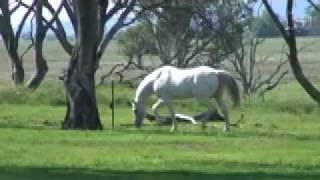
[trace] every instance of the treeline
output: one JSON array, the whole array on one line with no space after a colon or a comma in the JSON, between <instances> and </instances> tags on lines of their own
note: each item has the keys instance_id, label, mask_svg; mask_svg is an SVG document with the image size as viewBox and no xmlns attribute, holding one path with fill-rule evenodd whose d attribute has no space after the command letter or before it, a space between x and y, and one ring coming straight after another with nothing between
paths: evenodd
<instances>
[{"instance_id":1,"label":"treeline","mask_svg":"<svg viewBox=\"0 0 320 180\"><path fill-rule=\"evenodd\" d=\"M305 15L303 19L295 19L294 24L297 37L298 36L320 36L320 14L314 8L310 6L310 7L306 8ZM279 30L270 16L267 11L262 11L261 15L257 16L255 20L256 22L256 33L257 37L280 37L281 35L280 31ZM286 23L284 18L280 17L281 22L285 25Z\"/></svg>"}]
</instances>

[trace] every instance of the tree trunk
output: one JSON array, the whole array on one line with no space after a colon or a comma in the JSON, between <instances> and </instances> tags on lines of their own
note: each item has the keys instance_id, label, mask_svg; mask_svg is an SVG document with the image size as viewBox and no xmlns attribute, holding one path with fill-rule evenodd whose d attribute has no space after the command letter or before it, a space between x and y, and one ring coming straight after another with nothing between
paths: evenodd
<instances>
[{"instance_id":1,"label":"tree trunk","mask_svg":"<svg viewBox=\"0 0 320 180\"><path fill-rule=\"evenodd\" d=\"M298 56L298 52L296 44L296 36L295 32L294 21L292 12L293 6L293 0L288 0L287 3L287 10L288 32L285 28L278 17L275 13L267 0L262 0L263 4L265 5L266 9L277 26L281 33L289 48L289 61L294 75L299 84L301 85L311 98L319 104L320 104L320 93L317 89L309 80L304 74L300 64Z\"/></svg>"},{"instance_id":2,"label":"tree trunk","mask_svg":"<svg viewBox=\"0 0 320 180\"><path fill-rule=\"evenodd\" d=\"M36 18L36 34L34 48L34 54L35 70L30 80L28 81L27 86L28 88L35 89L40 85L48 71L48 68L47 63L43 56L43 42L45 38L47 29L46 31L42 21L42 16L43 0L37 0L35 16Z\"/></svg>"},{"instance_id":3,"label":"tree trunk","mask_svg":"<svg viewBox=\"0 0 320 180\"><path fill-rule=\"evenodd\" d=\"M137 57L137 64L139 68L143 69L144 64L143 63L143 54L138 54Z\"/></svg>"},{"instance_id":4,"label":"tree trunk","mask_svg":"<svg viewBox=\"0 0 320 180\"><path fill-rule=\"evenodd\" d=\"M13 80L15 85L23 85L24 81L24 70L21 59L20 58L18 54L18 49L16 43L15 45L15 41L12 29L8 27L6 34L7 32L8 34L2 36L6 48L9 55L10 61L11 70L11 74L12 80Z\"/></svg>"},{"instance_id":5,"label":"tree trunk","mask_svg":"<svg viewBox=\"0 0 320 180\"><path fill-rule=\"evenodd\" d=\"M18 54L18 46L11 23L10 16L8 0L1 0L0 3L0 9L2 13L1 15L0 13L0 35L1 35L6 48L9 55L11 69L12 79L16 85L22 85L24 81L24 70L22 62Z\"/></svg>"},{"instance_id":6,"label":"tree trunk","mask_svg":"<svg viewBox=\"0 0 320 180\"><path fill-rule=\"evenodd\" d=\"M293 2L292 0L288 0L287 10L287 14L289 30L287 44L288 44L290 53L289 54L289 60L294 75L297 80L313 100L315 100L319 105L320 103L320 93L304 74L298 59L298 53L296 43L296 37L294 23L292 12Z\"/></svg>"},{"instance_id":7,"label":"tree trunk","mask_svg":"<svg viewBox=\"0 0 320 180\"><path fill-rule=\"evenodd\" d=\"M297 57L295 56L291 56L290 54L290 61L289 61L294 75L297 80L299 83L309 95L311 98L319 104L320 104L320 93L316 88L309 80L304 74L301 67ZM292 51L296 51L294 50L289 50Z\"/></svg>"},{"instance_id":8,"label":"tree trunk","mask_svg":"<svg viewBox=\"0 0 320 180\"><path fill-rule=\"evenodd\" d=\"M86 129L93 130L102 129L102 125L100 121L99 113L96 101L95 86L95 74L97 62L97 58L98 36L99 36L97 12L98 4L98 0L76 0L75 3L77 13L76 13L79 30L77 36L77 41L71 58L66 77L65 82L67 101L67 110L65 119L62 125L62 129Z\"/></svg>"}]
</instances>

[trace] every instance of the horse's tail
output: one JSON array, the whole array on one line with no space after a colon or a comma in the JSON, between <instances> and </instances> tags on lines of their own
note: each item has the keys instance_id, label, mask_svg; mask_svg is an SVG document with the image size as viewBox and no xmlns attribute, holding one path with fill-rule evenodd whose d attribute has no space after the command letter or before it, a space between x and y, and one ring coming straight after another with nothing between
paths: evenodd
<instances>
[{"instance_id":1,"label":"horse's tail","mask_svg":"<svg viewBox=\"0 0 320 180\"><path fill-rule=\"evenodd\" d=\"M233 102L235 106L239 106L240 104L240 92L237 83L235 79L230 73L224 72L220 72L219 74L218 72L219 81L222 82L223 86L225 86L230 95Z\"/></svg>"}]
</instances>

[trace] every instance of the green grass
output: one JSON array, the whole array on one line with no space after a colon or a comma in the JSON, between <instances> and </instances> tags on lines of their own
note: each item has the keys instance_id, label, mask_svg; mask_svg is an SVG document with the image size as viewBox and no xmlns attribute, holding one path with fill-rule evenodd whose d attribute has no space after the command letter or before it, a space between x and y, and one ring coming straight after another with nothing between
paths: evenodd
<instances>
[{"instance_id":1,"label":"green grass","mask_svg":"<svg viewBox=\"0 0 320 180\"><path fill-rule=\"evenodd\" d=\"M67 64L68 57L54 40L46 44L45 52L49 65L49 72L46 80L37 91L33 93L23 88L14 89L9 82L8 64L5 60L7 56L1 43L0 48L0 54L2 58L0 64L0 179L24 180L29 179L35 180L50 179L121 179L136 180L153 179L157 180L232 179L320 179L320 107L311 100L300 86L292 80L292 74L287 78L287 82L266 95L264 99L256 97L243 101L240 109L231 109L231 121L236 122L243 113L244 120L239 127L233 127L230 133L223 133L223 123L210 123L208 129L203 132L199 126L180 124L177 133L169 133L170 127L157 126L145 121L145 125L141 130L121 125L134 122L131 109L128 105L134 95L134 89L124 85L116 85L116 98L115 129L111 130L111 115L109 107L111 90L108 85L97 87L97 98L104 130L96 132L90 131L61 131L60 126L65 114L65 96L62 82L57 80L62 68ZM318 73L319 42L301 52L300 59L305 72L314 82L320 84ZM273 55L275 63L284 41L276 39L270 39L258 50L259 56ZM123 59L117 52L117 46L112 42L102 60L102 68L98 71L98 75L111 68L107 66ZM191 101L184 101L176 104L178 113L193 114L206 110L201 104ZM32 53L28 53L24 59L27 75L31 75L32 67ZM298 42L300 47L319 40L315 38L300 38ZM272 61L263 68L268 72L275 65ZM22 42L21 47L25 47L27 42Z\"/></svg>"},{"instance_id":2,"label":"green grass","mask_svg":"<svg viewBox=\"0 0 320 180\"><path fill-rule=\"evenodd\" d=\"M185 125L180 124L177 132L173 134L169 133L169 127L150 126L150 122L140 130L130 127L124 127L119 124L132 123L132 118L131 110L126 103L133 95L133 90L125 86L116 85L117 99L116 124L115 130L111 130L111 123L110 112L107 106L109 87L102 86L98 88L99 105L102 119L105 129L99 132L85 131L65 131L59 130L65 111L64 103L52 103L64 101L63 88L58 84L45 83L36 93L27 92L22 89L18 90L2 88L0 92L0 179L126 179L173 179L177 180L194 179L320 179L320 126L319 119L320 111L318 106L314 104L296 83L291 83L281 86L273 92L267 94L264 100L254 97L250 101L245 101L240 109L233 109L231 113L232 120L236 121L244 113L244 120L239 127L233 127L231 133L223 133L222 128L223 123L211 123L206 131L202 131L199 126ZM185 101L177 105L180 112L192 114L202 109L201 105L187 105L191 102ZM44 96L50 92L51 96Z\"/></svg>"},{"instance_id":3,"label":"green grass","mask_svg":"<svg viewBox=\"0 0 320 180\"><path fill-rule=\"evenodd\" d=\"M53 130L27 130L5 129L1 138L0 178L59 179L57 178L74 179L112 178L117 179L209 179L217 178L222 179L268 179L319 178L319 142L311 139L298 140L289 136L276 136L272 138L259 135L246 136L238 132L233 132L228 135L222 134L210 135L192 134L173 134L119 130L115 132L107 131L98 133L92 132L65 132Z\"/></svg>"}]
</instances>

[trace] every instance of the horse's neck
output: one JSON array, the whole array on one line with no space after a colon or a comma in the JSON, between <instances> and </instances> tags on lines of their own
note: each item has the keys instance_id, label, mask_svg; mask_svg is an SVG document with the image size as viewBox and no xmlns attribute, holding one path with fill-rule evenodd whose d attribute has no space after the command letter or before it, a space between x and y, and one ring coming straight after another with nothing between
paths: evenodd
<instances>
[{"instance_id":1,"label":"horse's neck","mask_svg":"<svg viewBox=\"0 0 320 180\"><path fill-rule=\"evenodd\" d=\"M153 84L154 80L150 78L146 79L144 79L142 83L141 82L137 90L135 98L135 102L139 104L140 106L144 106L147 99L152 95L153 91Z\"/></svg>"}]
</instances>

